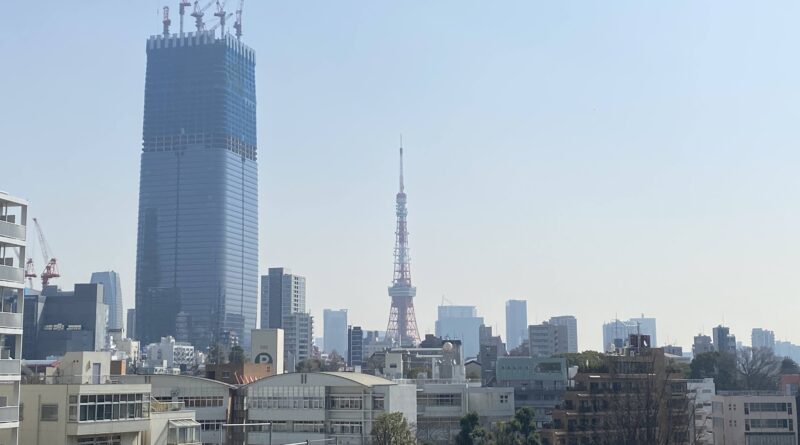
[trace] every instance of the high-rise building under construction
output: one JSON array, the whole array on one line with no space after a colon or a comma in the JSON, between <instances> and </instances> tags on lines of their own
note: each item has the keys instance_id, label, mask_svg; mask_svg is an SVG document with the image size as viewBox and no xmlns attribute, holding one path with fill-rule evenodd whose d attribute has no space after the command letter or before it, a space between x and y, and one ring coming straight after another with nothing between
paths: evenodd
<instances>
[{"instance_id":1,"label":"high-rise building under construction","mask_svg":"<svg viewBox=\"0 0 800 445\"><path fill-rule=\"evenodd\" d=\"M256 327L258 272L257 158L255 72L255 52L229 33L218 36L215 29L205 30L200 17L196 32L171 34L165 9L165 33L149 38L146 45L147 58L138 222L136 293L136 335L144 343L158 342L161 336L176 335L176 319L180 321L180 335L201 349L222 341L249 344L250 330ZM239 12L236 25L240 26Z\"/></svg>"}]
</instances>

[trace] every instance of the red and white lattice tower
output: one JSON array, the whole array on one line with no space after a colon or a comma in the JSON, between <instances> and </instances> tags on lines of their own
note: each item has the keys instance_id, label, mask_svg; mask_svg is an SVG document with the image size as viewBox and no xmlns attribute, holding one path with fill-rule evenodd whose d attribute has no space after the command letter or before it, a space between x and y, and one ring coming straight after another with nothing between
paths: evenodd
<instances>
[{"instance_id":1,"label":"red and white lattice tower","mask_svg":"<svg viewBox=\"0 0 800 445\"><path fill-rule=\"evenodd\" d=\"M388 290L391 301L391 307L389 321L387 329L387 338L400 346L416 346L419 342L419 335L415 315L413 300L416 294L416 289L411 283L410 260L408 242L407 217L407 197L404 191L403 172L403 150L401 142L400 153L400 189L396 196L396 214L397 218L396 239L394 251L394 273L392 286Z\"/></svg>"}]
</instances>

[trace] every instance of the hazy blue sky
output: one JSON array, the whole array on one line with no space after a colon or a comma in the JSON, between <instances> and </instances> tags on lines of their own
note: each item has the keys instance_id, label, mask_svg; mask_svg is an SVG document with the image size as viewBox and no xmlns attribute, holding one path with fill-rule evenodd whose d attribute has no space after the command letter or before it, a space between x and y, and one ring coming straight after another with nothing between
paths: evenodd
<instances>
[{"instance_id":1,"label":"hazy blue sky","mask_svg":"<svg viewBox=\"0 0 800 445\"><path fill-rule=\"evenodd\" d=\"M246 1L243 39L257 51L260 193L261 271L279 264L308 277L309 303L320 331L322 308L349 308L351 323L384 330L390 306L386 288L391 279L398 136L402 131L407 151L407 184L417 315L422 333L433 332L435 308L444 296L453 303L478 305L480 313L504 334L504 300L528 298L530 323L565 313L578 316L581 348L601 348L601 323L614 317L657 316L659 341L689 346L693 335L724 321L747 344L752 326L774 329L777 337L800 343L797 315L800 304L800 151L800 4L787 1L561 1ZM28 199L62 265L62 285L88 280L92 271L114 269L121 273L126 306L132 306L146 37L160 32L161 0L5 2L0 89L3 178L0 188ZM174 31L178 8L172 0Z\"/></svg>"}]
</instances>

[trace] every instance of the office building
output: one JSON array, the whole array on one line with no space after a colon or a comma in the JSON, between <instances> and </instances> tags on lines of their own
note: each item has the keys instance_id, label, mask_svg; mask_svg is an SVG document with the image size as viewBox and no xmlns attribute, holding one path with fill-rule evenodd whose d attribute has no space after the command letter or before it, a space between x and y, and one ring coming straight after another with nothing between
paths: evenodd
<instances>
[{"instance_id":1,"label":"office building","mask_svg":"<svg viewBox=\"0 0 800 445\"><path fill-rule=\"evenodd\" d=\"M633 318L629 320L622 320L616 319L606 323L603 326L603 341L604 351L613 351L624 347L626 342L631 335L646 335L650 336L651 345L656 345L656 324L654 318Z\"/></svg>"},{"instance_id":2,"label":"office building","mask_svg":"<svg viewBox=\"0 0 800 445\"><path fill-rule=\"evenodd\" d=\"M90 283L103 284L103 302L108 306L108 314L106 331L123 329L123 313L121 288L119 274L114 271L107 271L103 272L94 272L91 276Z\"/></svg>"},{"instance_id":3,"label":"office building","mask_svg":"<svg viewBox=\"0 0 800 445\"><path fill-rule=\"evenodd\" d=\"M568 345L569 339L568 326L564 325L554 325L544 321L542 324L529 326L529 344L531 357L552 357L559 354L563 354L568 352Z\"/></svg>"},{"instance_id":4,"label":"office building","mask_svg":"<svg viewBox=\"0 0 800 445\"><path fill-rule=\"evenodd\" d=\"M325 309L323 313L323 333L324 351L330 354L335 352L344 357L347 353L347 334L348 330L347 317L347 310L343 309L339 310Z\"/></svg>"},{"instance_id":5,"label":"office building","mask_svg":"<svg viewBox=\"0 0 800 445\"><path fill-rule=\"evenodd\" d=\"M143 344L158 342L161 337L175 336L177 313L184 312L190 329L188 340L201 350L220 342L221 338L237 337L245 346L249 345L250 330L256 327L258 296L258 205L255 70L255 52L230 34L217 37L214 30L196 32L150 36L146 45L147 65L145 81L143 130L139 196L136 287L136 335Z\"/></svg>"},{"instance_id":6,"label":"office building","mask_svg":"<svg viewBox=\"0 0 800 445\"><path fill-rule=\"evenodd\" d=\"M568 370L565 358L557 358L508 356L497 358L496 380L492 386L513 388L513 396L516 408L529 407L534 411L534 417L537 428L541 429L544 425L552 423L552 410L562 403L568 383Z\"/></svg>"},{"instance_id":7,"label":"office building","mask_svg":"<svg viewBox=\"0 0 800 445\"><path fill-rule=\"evenodd\" d=\"M687 388L691 405L694 407L694 434L691 435L695 438L694 445L714 445L712 406L713 399L716 393L715 383L713 378L705 378L703 379L693 379L687 380Z\"/></svg>"},{"instance_id":8,"label":"office building","mask_svg":"<svg viewBox=\"0 0 800 445\"><path fill-rule=\"evenodd\" d=\"M493 329L489 326L481 325L479 329L479 339L480 347L477 361L480 367L480 371L481 381L484 386L490 386L494 380L496 370L497 360L507 354L506 346L499 335L493 335Z\"/></svg>"},{"instance_id":9,"label":"office building","mask_svg":"<svg viewBox=\"0 0 800 445\"><path fill-rule=\"evenodd\" d=\"M3 335L3 347L0 351L0 385L4 390L3 405L0 409L0 437L3 443L14 445L25 442L19 440L20 388L20 364L23 348L23 320L25 264L27 250L26 245L28 218L26 201L9 195L0 191L0 329Z\"/></svg>"},{"instance_id":10,"label":"office building","mask_svg":"<svg viewBox=\"0 0 800 445\"><path fill-rule=\"evenodd\" d=\"M261 275L261 329L268 329L283 328L283 317L297 313L306 313L306 277L292 274L289 269L281 268L269 268L268 275Z\"/></svg>"},{"instance_id":11,"label":"office building","mask_svg":"<svg viewBox=\"0 0 800 445\"><path fill-rule=\"evenodd\" d=\"M283 317L284 343L284 363L286 372L294 372L298 363L311 357L313 345L313 317L307 313L296 313Z\"/></svg>"},{"instance_id":12,"label":"office building","mask_svg":"<svg viewBox=\"0 0 800 445\"><path fill-rule=\"evenodd\" d=\"M349 326L347 336L348 344L346 361L348 366L353 367L359 367L363 364L364 358L364 332L360 326Z\"/></svg>"},{"instance_id":13,"label":"office building","mask_svg":"<svg viewBox=\"0 0 800 445\"><path fill-rule=\"evenodd\" d=\"M127 309L126 320L126 326L125 337L132 339L137 339L135 328L136 311L135 308Z\"/></svg>"},{"instance_id":14,"label":"office building","mask_svg":"<svg viewBox=\"0 0 800 445\"><path fill-rule=\"evenodd\" d=\"M521 345L528 334L527 329L528 325L527 320L527 300L508 300L505 305L506 333L506 344L508 349L514 349Z\"/></svg>"},{"instance_id":15,"label":"office building","mask_svg":"<svg viewBox=\"0 0 800 445\"><path fill-rule=\"evenodd\" d=\"M330 438L341 444L362 445L373 444L371 434L375 419L384 412L400 412L409 424L416 422L417 404L417 385L400 383L375 376L349 372L317 372L280 374L264 378L238 389L239 396L247 405L239 423L269 424L272 428L252 428L246 433L247 437L233 443L265 444L271 442L276 444L315 442Z\"/></svg>"},{"instance_id":16,"label":"office building","mask_svg":"<svg viewBox=\"0 0 800 445\"><path fill-rule=\"evenodd\" d=\"M438 308L438 318L435 324L435 328L436 336L447 339L460 339L463 346L463 352L467 358L477 357L479 350L479 332L480 326L484 324L483 317L478 317L476 306L439 305Z\"/></svg>"},{"instance_id":17,"label":"office building","mask_svg":"<svg viewBox=\"0 0 800 445\"><path fill-rule=\"evenodd\" d=\"M713 341L715 351L725 353L733 354L735 355L737 351L736 337L730 334L730 328L720 325L712 329Z\"/></svg>"},{"instance_id":18,"label":"office building","mask_svg":"<svg viewBox=\"0 0 800 445\"><path fill-rule=\"evenodd\" d=\"M775 350L775 337L773 331L759 328L753 328L751 336L751 344L752 348L766 348L771 350Z\"/></svg>"},{"instance_id":19,"label":"office building","mask_svg":"<svg viewBox=\"0 0 800 445\"><path fill-rule=\"evenodd\" d=\"M568 335L567 348L569 353L578 353L578 339L577 318L571 315L566 315L564 316L556 316L549 319L550 324L558 326L566 326Z\"/></svg>"},{"instance_id":20,"label":"office building","mask_svg":"<svg viewBox=\"0 0 800 445\"><path fill-rule=\"evenodd\" d=\"M270 365L274 373L279 373L284 371L284 349L285 341L283 329L258 329L252 331L251 346L250 357L253 363L265 363Z\"/></svg>"},{"instance_id":21,"label":"office building","mask_svg":"<svg viewBox=\"0 0 800 445\"><path fill-rule=\"evenodd\" d=\"M798 444L797 425L797 406L795 397L791 395L785 395L779 391L770 392L766 391L720 391L712 399L713 436L715 445L763 444L776 445L794 445Z\"/></svg>"},{"instance_id":22,"label":"office building","mask_svg":"<svg viewBox=\"0 0 800 445\"><path fill-rule=\"evenodd\" d=\"M696 336L694 336L692 351L693 356L696 357L701 354L712 352L714 352L714 345L711 337L703 334L699 334Z\"/></svg>"},{"instance_id":23,"label":"office building","mask_svg":"<svg viewBox=\"0 0 800 445\"><path fill-rule=\"evenodd\" d=\"M776 340L774 349L774 353L778 356L783 357L788 357L795 361L795 362L800 363L800 346L794 344L786 341Z\"/></svg>"},{"instance_id":24,"label":"office building","mask_svg":"<svg viewBox=\"0 0 800 445\"><path fill-rule=\"evenodd\" d=\"M191 344L176 341L172 336L167 337L162 337L160 342L147 345L146 350L147 362L147 366L153 367L178 368L182 371L186 371L197 365L195 349Z\"/></svg>"},{"instance_id":25,"label":"office building","mask_svg":"<svg viewBox=\"0 0 800 445\"><path fill-rule=\"evenodd\" d=\"M87 284L74 284L74 291L63 291L54 285L47 286L40 294L36 291L28 290L25 297L25 312L28 314L24 328L29 339L26 343L27 348L23 349L23 357L27 360L61 356L70 351L101 351L106 345L106 318L108 311L107 306L103 301L103 284Z\"/></svg>"}]
</instances>

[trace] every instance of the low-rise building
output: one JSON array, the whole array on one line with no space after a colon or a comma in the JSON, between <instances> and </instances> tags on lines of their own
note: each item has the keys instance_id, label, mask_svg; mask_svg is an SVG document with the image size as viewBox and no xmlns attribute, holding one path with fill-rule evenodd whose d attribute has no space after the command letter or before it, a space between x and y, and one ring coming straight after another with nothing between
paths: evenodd
<instances>
[{"instance_id":1,"label":"low-rise building","mask_svg":"<svg viewBox=\"0 0 800 445\"><path fill-rule=\"evenodd\" d=\"M552 423L552 411L562 402L568 381L568 370L566 360L561 358L519 357L510 356L497 359L497 374L495 386L501 387L512 388L516 407L528 407L533 409L537 428L541 428Z\"/></svg>"},{"instance_id":2,"label":"low-rise building","mask_svg":"<svg viewBox=\"0 0 800 445\"><path fill-rule=\"evenodd\" d=\"M712 400L713 433L716 445L796 445L798 441L796 419L797 407L795 397L785 395L779 391L720 391Z\"/></svg>"},{"instance_id":3,"label":"low-rise building","mask_svg":"<svg viewBox=\"0 0 800 445\"><path fill-rule=\"evenodd\" d=\"M371 433L374 420L383 412L401 412L410 424L415 422L417 410L416 399L416 385L399 383L371 375L347 372L321 372L277 374L239 388L239 399L246 402L240 414L235 415L238 423L254 424L244 430L245 437L235 436L239 430L234 433L233 440L249 443L292 443L334 438L339 445L359 445L371 443Z\"/></svg>"},{"instance_id":4,"label":"low-rise building","mask_svg":"<svg viewBox=\"0 0 800 445\"><path fill-rule=\"evenodd\" d=\"M184 371L190 369L196 365L195 349L191 344L177 341L171 336L162 337L160 342L147 345L147 357L146 366L162 366L168 368L179 368Z\"/></svg>"},{"instance_id":5,"label":"low-rise building","mask_svg":"<svg viewBox=\"0 0 800 445\"><path fill-rule=\"evenodd\" d=\"M690 401L693 405L694 409L694 423L693 421L694 433L689 437L693 437L696 445L713 445L714 441L712 415L712 402L715 395L715 383L712 377L703 379L695 379L687 380L687 387Z\"/></svg>"}]
</instances>

